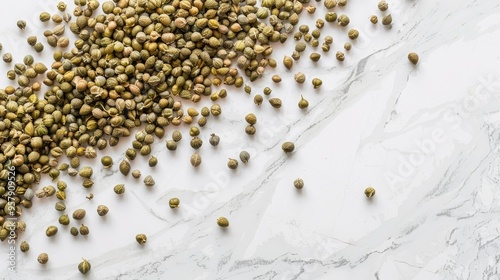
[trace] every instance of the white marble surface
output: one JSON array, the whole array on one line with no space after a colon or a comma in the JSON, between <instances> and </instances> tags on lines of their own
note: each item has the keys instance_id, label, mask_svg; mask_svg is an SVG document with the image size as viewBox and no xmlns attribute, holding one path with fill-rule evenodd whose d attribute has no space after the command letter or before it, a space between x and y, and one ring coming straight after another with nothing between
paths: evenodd
<instances>
[{"instance_id":1,"label":"white marble surface","mask_svg":"<svg viewBox=\"0 0 500 280\"><path fill-rule=\"evenodd\" d=\"M185 136L176 152L167 151L163 140L155 141L153 154L160 159L157 167L150 169L140 155L132 164L145 175L152 174L158 183L149 190L138 180L123 177L117 170L117 163L112 169L95 171L94 200L87 201L79 178L62 177L69 185L68 212L78 208L88 209L84 223L90 227L90 236L73 238L65 227L52 239L44 235L47 225L57 225L58 213L52 208L56 198L36 200L33 208L24 213L29 227L19 240L29 240L32 249L18 258L17 274L8 274L4 260L0 262L0 274L5 279L280 279L499 279L500 139L500 4L491 0L420 1L400 0L388 1L394 20L392 28L374 26L367 20L371 14L382 14L376 7L377 1L350 0L347 7L334 9L351 17L350 27L360 30L360 36L342 64L335 60L335 53L348 40L346 30L327 24L321 34L334 36L333 48L315 64L308 59L311 47L291 71L279 66L277 71L284 79L278 86L269 82L273 71L268 70L262 80L252 84L253 95L228 87L229 97L221 102L223 113L218 119L211 118L202 132L202 165L196 170L189 165L190 148ZM55 1L37 1L19 0L2 3L0 36L5 52L12 51L17 62L29 49L23 38L47 28L35 20L41 10L55 11ZM265 102L260 108L253 105L252 97L268 85L274 89L271 97L280 97L285 105L278 111ZM249 151L253 158L233 172L226 167L227 157L237 157L242 148ZM244 115L253 111L258 117L257 134L251 138L244 133ZM293 49L294 41L289 39L284 47L276 46L274 56L279 61ZM82 257L90 260L93 269L84 278L76 266ZM296 142L296 151L290 156L283 155L280 145L287 140ZM311 24L326 11L319 7L315 15L301 14L301 22ZM307 73L307 82L300 87L292 80L296 70ZM421 63L414 68L406 58L409 51L420 53ZM14 22L28 14L28 29L20 33ZM363 190L370 184L378 190L372 202L364 197ZM98 204L107 204L111 210L104 219L94 212ZM214 148L207 143L211 132L221 135L220 147ZM226 216L231 224L226 231L215 225L218 216ZM37 264L36 257L43 250L51 256L47 266ZM127 189L123 197L117 197L111 188L122 181ZM133 240L136 233L147 233L148 243L141 247ZM311 103L307 111L298 110L297 103L301 94ZM118 163L127 144L108 151ZM180 197L181 207L175 211L168 208L168 198ZM303 191L296 191L291 183L297 177L305 179ZM325 81L320 90L313 90L310 82L314 76ZM0 81L5 85L7 81L3 73ZM39 187L50 184L46 179Z\"/></svg>"}]
</instances>

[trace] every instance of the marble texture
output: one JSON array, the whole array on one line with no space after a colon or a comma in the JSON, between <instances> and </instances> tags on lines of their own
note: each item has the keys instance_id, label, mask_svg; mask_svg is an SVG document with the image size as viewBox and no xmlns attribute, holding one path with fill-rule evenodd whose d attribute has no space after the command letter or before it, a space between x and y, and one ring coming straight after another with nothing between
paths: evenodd
<instances>
[{"instance_id":1,"label":"marble texture","mask_svg":"<svg viewBox=\"0 0 500 280\"><path fill-rule=\"evenodd\" d=\"M335 60L335 54L347 40L347 29L327 24L321 32L335 37L332 48L317 64L308 60L311 46L290 71L281 65L274 71L268 70L262 80L252 84L252 96L230 87L228 98L220 102L223 113L218 119L211 118L202 132L202 165L195 171L188 162L192 151L185 136L176 152L166 151L164 140L155 141L152 154L159 158L159 165L151 169L140 155L131 166L155 177L157 184L148 190L141 181L122 177L116 163L111 170L100 170L94 174L93 201L87 201L79 179L62 177L69 185L68 211L83 207L89 211L84 223L90 227L90 236L73 238L63 227L55 238L49 239L44 235L45 227L58 222L53 199L38 200L32 209L25 212L28 229L20 238L31 243L30 253L19 256L17 274L8 273L4 261L0 262L0 274L3 279L247 279L261 280L316 279L426 279L500 279L500 217L500 56L500 3L491 0L419 1L388 1L395 22L391 28L371 24L368 19L371 14L383 15L376 7L377 1L351 0L346 8L335 7L336 12L351 16L350 28L358 28L360 36L342 64ZM11 8L0 11L5 23L0 28L0 38L5 52L10 51L18 62L30 48L18 41L44 27L35 20L41 10L55 11L55 1L20 1L3 3ZM282 98L284 106L278 111L265 102L260 108L252 103L253 94L260 93L265 86L273 87L272 96ZM226 167L227 158L235 158L243 148L251 153L252 159L233 172ZM251 111L257 115L257 135L249 138L244 132L244 116ZM291 37L283 47L275 46L274 57L279 61L294 48ZM86 277L80 275L76 266L83 256L90 261L93 269ZM310 2L319 7L315 15L301 14L301 21L310 25L325 12L320 3ZM16 30L14 22L24 14L33 15L25 31ZM126 142L109 151L117 164L123 158ZM296 151L288 157L280 149L283 141L295 141ZM417 52L422 60L416 68L405 58L411 50ZM123 181L127 189L123 197L116 197L111 186ZM107 204L111 210L105 218L97 217L95 210L99 204ZM371 184L378 191L372 201L364 198L363 189ZM42 250L49 254L50 262L42 268L35 259ZM221 136L221 144L215 149L207 143L212 131ZM292 79L297 70L307 74L305 85L297 85ZM223 231L215 224L220 215L228 218L231 226ZM168 208L168 198L180 197L181 207L174 211ZM136 233L146 233L149 238L145 246L139 246L134 239ZM305 112L297 108L301 93L311 104ZM299 192L291 184L298 176L305 180L305 188ZM312 90L312 77L320 77L325 84L318 90ZM284 81L276 86L269 79L276 71ZM52 183L45 179L39 187ZM50 57L35 56L48 62ZM1 83L9 83L2 75Z\"/></svg>"}]
</instances>

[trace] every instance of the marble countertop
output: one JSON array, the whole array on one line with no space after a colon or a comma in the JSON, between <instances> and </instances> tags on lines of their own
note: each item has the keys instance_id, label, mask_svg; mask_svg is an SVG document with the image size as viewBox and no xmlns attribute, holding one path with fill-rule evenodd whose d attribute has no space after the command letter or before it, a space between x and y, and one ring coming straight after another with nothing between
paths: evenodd
<instances>
[{"instance_id":1,"label":"marble countertop","mask_svg":"<svg viewBox=\"0 0 500 280\"><path fill-rule=\"evenodd\" d=\"M276 70L268 69L262 79L251 84L252 95L228 86L228 97L220 102L223 113L219 118L210 118L200 135L205 142L199 152L204 161L197 170L190 165L189 158L193 152L185 136L174 153L165 149L165 139L154 141L152 154L160 160L156 168L147 167L147 158L138 156L131 169L141 169L143 176L138 180L118 173L118 165L132 138L98 156L110 154L116 163L110 170L98 169L97 160L81 162L96 167L93 177L96 183L90 191L81 186L81 178L61 177L68 185L67 213L79 208L87 209L87 216L83 222L91 228L88 236L72 237L64 226L54 238L45 237L47 225L58 225L58 212L52 209L56 199L39 199L23 215L28 227L19 240L29 240L32 249L26 254L18 253L16 274L8 272L4 261L0 261L0 274L3 279L229 279L279 280L292 279L499 279L500 219L500 4L490 0L464 1L434 1L388 0L394 20L391 28L369 23L370 14L382 15L375 1L350 0L346 7L335 7L336 12L350 15L351 23L347 28L326 24L321 36L330 35L335 39L331 49L316 63L309 61L310 46L290 71L281 65L283 55L290 55L295 43L292 37L282 46L276 44L273 56L280 63ZM47 28L36 20L40 11L55 12L56 1L19 0L2 3L0 34L3 52L12 52L15 61L22 61L22 54L32 51L24 39ZM275 110L265 101L259 108L253 104L253 96L267 86L273 89L271 96L283 99L283 107ZM342 63L335 60L335 54L349 40L346 33L349 28L358 28L360 35ZM233 171L226 167L227 158L237 158L241 149L251 153L250 162ZM257 133L252 137L245 134L245 115L252 112L257 115ZM314 15L301 14L301 23L312 25L326 11L321 4L310 1L319 8ZM83 276L76 269L82 257L92 263L90 274ZM290 156L280 151L283 141L293 141L297 149ZM45 266L38 265L36 258L40 252L48 252L51 261ZM208 144L209 133L217 133L222 140L216 149ZM110 211L104 219L94 212L99 204L108 204ZM412 50L420 55L420 63L415 67L405 58ZM14 23L27 14L28 29L20 32ZM228 217L231 225L224 231L216 225L219 216ZM298 85L293 77L298 70L307 74L306 84ZM120 197L114 194L112 186L124 182L127 191ZM167 200L178 196L181 201L180 209L170 210ZM368 185L376 189L376 196L369 201L362 193ZM147 175L152 175L157 185L147 189L141 181ZM135 242L136 233L148 234L148 242L142 246ZM302 94L311 104L306 111L296 106ZM43 54L34 57L49 64L51 53L48 45ZM323 79L323 87L314 91L310 81L315 77ZM300 192L294 189L293 182L299 176L306 184ZM271 82L272 74L280 74L283 80L279 85ZM45 178L37 188L53 183ZM4 86L9 82L2 73L0 80ZM92 202L84 198L91 191L94 195ZM0 72L5 73L8 68L2 61ZM168 140L174 127L166 127ZM188 126L179 128L187 136ZM8 250L5 244L0 244L1 252ZM200 107L211 103L203 100Z\"/></svg>"}]
</instances>

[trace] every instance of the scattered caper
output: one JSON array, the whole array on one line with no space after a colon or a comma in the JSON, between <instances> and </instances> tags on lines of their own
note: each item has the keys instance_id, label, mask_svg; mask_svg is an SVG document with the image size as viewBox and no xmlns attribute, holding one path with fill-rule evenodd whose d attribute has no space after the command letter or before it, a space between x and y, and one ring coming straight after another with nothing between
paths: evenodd
<instances>
[{"instance_id":1,"label":"scattered caper","mask_svg":"<svg viewBox=\"0 0 500 280\"><path fill-rule=\"evenodd\" d=\"M227 165L229 168L235 170L233 169L237 169L238 165L238 161L235 159L229 159L229 160L227 164Z\"/></svg>"},{"instance_id":2,"label":"scattered caper","mask_svg":"<svg viewBox=\"0 0 500 280\"><path fill-rule=\"evenodd\" d=\"M298 178L295 181L294 179L294 184L295 188L300 189L302 189L304 185L304 181L302 179Z\"/></svg>"},{"instance_id":3,"label":"scattered caper","mask_svg":"<svg viewBox=\"0 0 500 280\"><path fill-rule=\"evenodd\" d=\"M250 154L246 151L241 151L239 155L240 159L243 163L247 163L248 162L250 158Z\"/></svg>"},{"instance_id":4,"label":"scattered caper","mask_svg":"<svg viewBox=\"0 0 500 280\"><path fill-rule=\"evenodd\" d=\"M146 243L147 241L147 236L144 234L137 234L136 236L136 240L140 245L141 243L141 245Z\"/></svg>"},{"instance_id":5,"label":"scattered caper","mask_svg":"<svg viewBox=\"0 0 500 280\"><path fill-rule=\"evenodd\" d=\"M224 228L229 226L229 222L227 218L223 217L219 217L217 220L217 223L219 226Z\"/></svg>"},{"instance_id":6,"label":"scattered caper","mask_svg":"<svg viewBox=\"0 0 500 280\"><path fill-rule=\"evenodd\" d=\"M411 63L415 65L418 64L419 60L419 58L418 54L417 54L413 52L412 52L408 54L408 58Z\"/></svg>"},{"instance_id":7,"label":"scattered caper","mask_svg":"<svg viewBox=\"0 0 500 280\"><path fill-rule=\"evenodd\" d=\"M287 141L289 142L284 142L282 145L282 150L286 153L290 153L294 151L295 147L294 143Z\"/></svg>"},{"instance_id":8,"label":"scattered caper","mask_svg":"<svg viewBox=\"0 0 500 280\"><path fill-rule=\"evenodd\" d=\"M365 193L366 197L370 198L374 196L375 194L375 189L372 187L368 187L364 190L364 195Z\"/></svg>"},{"instance_id":9,"label":"scattered caper","mask_svg":"<svg viewBox=\"0 0 500 280\"><path fill-rule=\"evenodd\" d=\"M180 200L177 198L171 198L169 201L169 207L173 209L176 208L178 208L180 203Z\"/></svg>"}]
</instances>

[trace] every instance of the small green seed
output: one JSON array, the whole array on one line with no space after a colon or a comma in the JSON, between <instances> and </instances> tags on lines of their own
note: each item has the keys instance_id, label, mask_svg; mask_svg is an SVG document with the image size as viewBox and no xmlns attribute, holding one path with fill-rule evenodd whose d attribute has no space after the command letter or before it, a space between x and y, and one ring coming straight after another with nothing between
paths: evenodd
<instances>
[{"instance_id":1,"label":"small green seed","mask_svg":"<svg viewBox=\"0 0 500 280\"><path fill-rule=\"evenodd\" d=\"M235 159L229 159L228 163L227 164L227 165L229 168L234 170L235 169L238 167L238 161Z\"/></svg>"},{"instance_id":2,"label":"small green seed","mask_svg":"<svg viewBox=\"0 0 500 280\"><path fill-rule=\"evenodd\" d=\"M169 201L169 207L173 209L177 208L179 207L180 201L178 198L171 198Z\"/></svg>"},{"instance_id":3,"label":"small green seed","mask_svg":"<svg viewBox=\"0 0 500 280\"><path fill-rule=\"evenodd\" d=\"M315 62L319 61L321 57L322 56L318 53L311 53L310 55L310 59Z\"/></svg>"},{"instance_id":4,"label":"small green seed","mask_svg":"<svg viewBox=\"0 0 500 280\"><path fill-rule=\"evenodd\" d=\"M250 158L250 154L246 151L241 151L239 155L240 159L243 163L248 163L248 162Z\"/></svg>"},{"instance_id":5,"label":"small green seed","mask_svg":"<svg viewBox=\"0 0 500 280\"><path fill-rule=\"evenodd\" d=\"M22 30L24 30L26 27L26 21L22 20L18 20L20 21L17 21L17 27Z\"/></svg>"},{"instance_id":6,"label":"small green seed","mask_svg":"<svg viewBox=\"0 0 500 280\"><path fill-rule=\"evenodd\" d=\"M358 38L359 34L360 33L356 30L354 29L350 29L352 30L349 30L348 35L349 38L353 40Z\"/></svg>"},{"instance_id":7,"label":"small green seed","mask_svg":"<svg viewBox=\"0 0 500 280\"><path fill-rule=\"evenodd\" d=\"M298 178L294 181L294 184L295 188L300 189L302 189L304 186L304 181L302 179Z\"/></svg>"},{"instance_id":8,"label":"small green seed","mask_svg":"<svg viewBox=\"0 0 500 280\"><path fill-rule=\"evenodd\" d=\"M114 187L114 192L119 195L123 194L125 191L125 189L124 184L119 184Z\"/></svg>"},{"instance_id":9,"label":"small green seed","mask_svg":"<svg viewBox=\"0 0 500 280\"><path fill-rule=\"evenodd\" d=\"M137 234L136 236L136 240L140 245L141 243L141 245L146 243L147 241L147 236L144 234Z\"/></svg>"},{"instance_id":10,"label":"small green seed","mask_svg":"<svg viewBox=\"0 0 500 280\"><path fill-rule=\"evenodd\" d=\"M388 26L386 25L391 25L392 23L392 15L390 14L388 15L383 17L382 22L383 25Z\"/></svg>"},{"instance_id":11,"label":"small green seed","mask_svg":"<svg viewBox=\"0 0 500 280\"><path fill-rule=\"evenodd\" d=\"M314 89L319 89L317 88L321 87L322 83L322 80L318 78L313 78L312 83Z\"/></svg>"},{"instance_id":12,"label":"small green seed","mask_svg":"<svg viewBox=\"0 0 500 280\"><path fill-rule=\"evenodd\" d=\"M304 109L308 107L309 106L309 102L301 96L301 98L298 104L298 106L300 109Z\"/></svg>"},{"instance_id":13,"label":"small green seed","mask_svg":"<svg viewBox=\"0 0 500 280\"><path fill-rule=\"evenodd\" d=\"M89 272L91 268L91 264L87 260L83 259L83 261L79 263L78 268L79 271L83 274L85 274ZM59 8L59 5L58 6Z\"/></svg>"},{"instance_id":14,"label":"small green seed","mask_svg":"<svg viewBox=\"0 0 500 280\"><path fill-rule=\"evenodd\" d=\"M277 98L271 98L270 100L269 98L269 103L270 103L272 107L276 108L280 108L282 106L282 102L281 99Z\"/></svg>"},{"instance_id":15,"label":"small green seed","mask_svg":"<svg viewBox=\"0 0 500 280\"><path fill-rule=\"evenodd\" d=\"M217 219L217 223L219 226L224 228L229 226L229 222L227 218L223 217L221 217Z\"/></svg>"},{"instance_id":16,"label":"small green seed","mask_svg":"<svg viewBox=\"0 0 500 280\"><path fill-rule=\"evenodd\" d=\"M418 64L419 60L419 58L418 54L417 54L413 52L412 52L408 54L408 58L411 63L415 65Z\"/></svg>"},{"instance_id":17,"label":"small green seed","mask_svg":"<svg viewBox=\"0 0 500 280\"><path fill-rule=\"evenodd\" d=\"M290 153L294 151L295 147L294 143L290 142L284 142L282 145L282 150L286 153Z\"/></svg>"},{"instance_id":18,"label":"small green seed","mask_svg":"<svg viewBox=\"0 0 500 280\"><path fill-rule=\"evenodd\" d=\"M109 156L103 156L101 159L101 161L102 165L106 168L110 168L113 164L113 159Z\"/></svg>"},{"instance_id":19,"label":"small green seed","mask_svg":"<svg viewBox=\"0 0 500 280\"><path fill-rule=\"evenodd\" d=\"M375 189L372 187L367 187L364 191L365 196L369 198L373 197L375 194Z\"/></svg>"}]
</instances>

